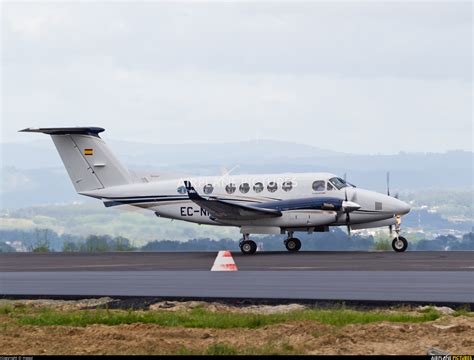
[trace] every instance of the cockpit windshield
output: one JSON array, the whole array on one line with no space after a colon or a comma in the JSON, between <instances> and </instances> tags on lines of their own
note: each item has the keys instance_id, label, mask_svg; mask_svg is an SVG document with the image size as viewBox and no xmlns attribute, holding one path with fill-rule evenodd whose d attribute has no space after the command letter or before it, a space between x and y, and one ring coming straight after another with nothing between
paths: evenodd
<instances>
[{"instance_id":1,"label":"cockpit windshield","mask_svg":"<svg viewBox=\"0 0 474 360\"><path fill-rule=\"evenodd\" d=\"M347 183L342 179L338 177L334 177L330 179L329 178L329 182L335 187L339 190L345 187L347 187L351 185Z\"/></svg>"}]
</instances>

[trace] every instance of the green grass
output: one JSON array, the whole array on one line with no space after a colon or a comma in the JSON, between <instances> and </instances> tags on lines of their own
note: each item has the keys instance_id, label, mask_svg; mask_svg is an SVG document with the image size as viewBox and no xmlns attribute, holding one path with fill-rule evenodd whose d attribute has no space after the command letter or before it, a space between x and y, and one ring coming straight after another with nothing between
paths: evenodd
<instances>
[{"instance_id":1,"label":"green grass","mask_svg":"<svg viewBox=\"0 0 474 360\"><path fill-rule=\"evenodd\" d=\"M191 349L186 347L181 348L172 355L286 355L297 354L300 352L286 342L279 344L274 342L270 342L258 347L250 345L242 348L237 348L231 345L224 343L215 343L202 350Z\"/></svg>"},{"instance_id":2,"label":"green grass","mask_svg":"<svg viewBox=\"0 0 474 360\"><path fill-rule=\"evenodd\" d=\"M210 345L207 349L205 353L205 355L234 355L238 354L238 350L233 347L226 344L220 343L215 343L217 344Z\"/></svg>"},{"instance_id":3,"label":"green grass","mask_svg":"<svg viewBox=\"0 0 474 360\"><path fill-rule=\"evenodd\" d=\"M14 311L12 306L10 305L1 305L0 308L0 315L3 315L12 313Z\"/></svg>"},{"instance_id":4,"label":"green grass","mask_svg":"<svg viewBox=\"0 0 474 360\"><path fill-rule=\"evenodd\" d=\"M474 313L470 311L469 307L466 305L462 307L461 307L454 312L453 315L453 316L457 317L460 316L464 316L473 317L474 315Z\"/></svg>"},{"instance_id":5,"label":"green grass","mask_svg":"<svg viewBox=\"0 0 474 360\"><path fill-rule=\"evenodd\" d=\"M170 327L201 328L217 328L221 329L232 328L256 328L288 321L309 320L336 326L343 326L349 324L363 324L382 321L397 322L423 322L435 320L441 316L437 311L431 310L415 315L403 313L387 313L375 311L361 311L346 309L335 309L323 310L315 309L291 312L284 314L272 314L268 315L258 314L248 314L224 312L211 312L204 309L197 309L187 312L149 311L95 310L60 311L44 308L35 313L11 313L19 324L24 325L52 326L56 325L71 326L85 326L93 324L115 325L136 323L153 324Z\"/></svg>"},{"instance_id":6,"label":"green grass","mask_svg":"<svg viewBox=\"0 0 474 360\"><path fill-rule=\"evenodd\" d=\"M0 315L7 315L12 313L19 314L23 313L27 313L29 312L31 308L26 305L26 304L18 302L19 303L9 304L4 304L0 305Z\"/></svg>"},{"instance_id":7,"label":"green grass","mask_svg":"<svg viewBox=\"0 0 474 360\"><path fill-rule=\"evenodd\" d=\"M380 251L388 251L392 249L391 246L391 242L387 239L379 239L374 243L373 248L373 250Z\"/></svg>"},{"instance_id":8,"label":"green grass","mask_svg":"<svg viewBox=\"0 0 474 360\"><path fill-rule=\"evenodd\" d=\"M245 352L240 351L234 347L224 343L216 343L209 346L203 350L196 350L183 347L176 352L171 355L238 355L247 354L249 350L245 350Z\"/></svg>"}]
</instances>

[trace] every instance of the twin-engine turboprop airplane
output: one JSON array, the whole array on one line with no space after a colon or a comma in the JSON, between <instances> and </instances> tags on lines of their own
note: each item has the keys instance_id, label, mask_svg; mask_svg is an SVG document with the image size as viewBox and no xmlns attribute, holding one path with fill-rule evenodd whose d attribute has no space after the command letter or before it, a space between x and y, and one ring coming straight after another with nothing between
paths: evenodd
<instances>
[{"instance_id":1,"label":"twin-engine turboprop airplane","mask_svg":"<svg viewBox=\"0 0 474 360\"><path fill-rule=\"evenodd\" d=\"M408 245L407 240L400 235L400 217L410 211L409 205L391 196L357 188L336 175L327 173L297 173L250 175L229 175L210 177L194 177L151 181L146 178L135 178L115 157L99 135L105 129L96 127L74 127L70 128L29 128L20 131L45 133L51 136L76 190L79 194L103 200L106 207L128 205L152 210L157 216L203 224L239 227L243 237L239 244L243 254L254 254L257 248L256 242L249 239L249 234L287 234L284 244L289 252L298 251L301 247L301 241L293 236L294 232L303 231L308 233L329 231L329 226L346 226L350 235L350 230L388 226L395 226L396 235L391 245L396 252L404 252Z\"/></svg>"}]
</instances>

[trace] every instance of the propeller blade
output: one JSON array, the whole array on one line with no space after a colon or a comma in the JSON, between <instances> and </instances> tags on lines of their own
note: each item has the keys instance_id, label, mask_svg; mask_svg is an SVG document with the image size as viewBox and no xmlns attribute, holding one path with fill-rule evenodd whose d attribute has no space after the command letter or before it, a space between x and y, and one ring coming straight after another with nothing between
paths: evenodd
<instances>
[{"instance_id":1,"label":"propeller blade","mask_svg":"<svg viewBox=\"0 0 474 360\"><path fill-rule=\"evenodd\" d=\"M399 192L395 192L397 193L393 196L397 199L399 198Z\"/></svg>"},{"instance_id":2,"label":"propeller blade","mask_svg":"<svg viewBox=\"0 0 474 360\"><path fill-rule=\"evenodd\" d=\"M389 225L389 229L390 237L392 234L393 230L393 226L391 225Z\"/></svg>"},{"instance_id":3,"label":"propeller blade","mask_svg":"<svg viewBox=\"0 0 474 360\"><path fill-rule=\"evenodd\" d=\"M349 212L346 212L346 224L349 238L351 236L350 221L350 217Z\"/></svg>"},{"instance_id":4,"label":"propeller blade","mask_svg":"<svg viewBox=\"0 0 474 360\"><path fill-rule=\"evenodd\" d=\"M387 191L387 195L390 196L390 173L388 170L386 175Z\"/></svg>"},{"instance_id":5,"label":"propeller blade","mask_svg":"<svg viewBox=\"0 0 474 360\"><path fill-rule=\"evenodd\" d=\"M361 206L357 204L353 202L353 201L355 197L355 192L352 196L352 198L351 202L348 202L347 186L344 187L345 202L343 210L346 215L346 219L345 219L348 235L350 237L351 237L350 218L350 214L349 216L350 211L356 210L357 209ZM347 183L347 173L344 173L343 178L345 183Z\"/></svg>"}]
</instances>

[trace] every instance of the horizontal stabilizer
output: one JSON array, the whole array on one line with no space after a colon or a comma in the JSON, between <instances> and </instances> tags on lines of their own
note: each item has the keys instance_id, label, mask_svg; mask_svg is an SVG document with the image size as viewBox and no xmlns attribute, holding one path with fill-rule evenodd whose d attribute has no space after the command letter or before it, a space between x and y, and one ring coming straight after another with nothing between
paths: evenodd
<instances>
[{"instance_id":1,"label":"horizontal stabilizer","mask_svg":"<svg viewBox=\"0 0 474 360\"><path fill-rule=\"evenodd\" d=\"M79 135L87 135L99 137L98 133L100 133L106 130L104 128L96 127L59 127L55 128L28 128L18 131L21 132L33 132L42 133L50 135L72 135L70 134Z\"/></svg>"}]
</instances>

